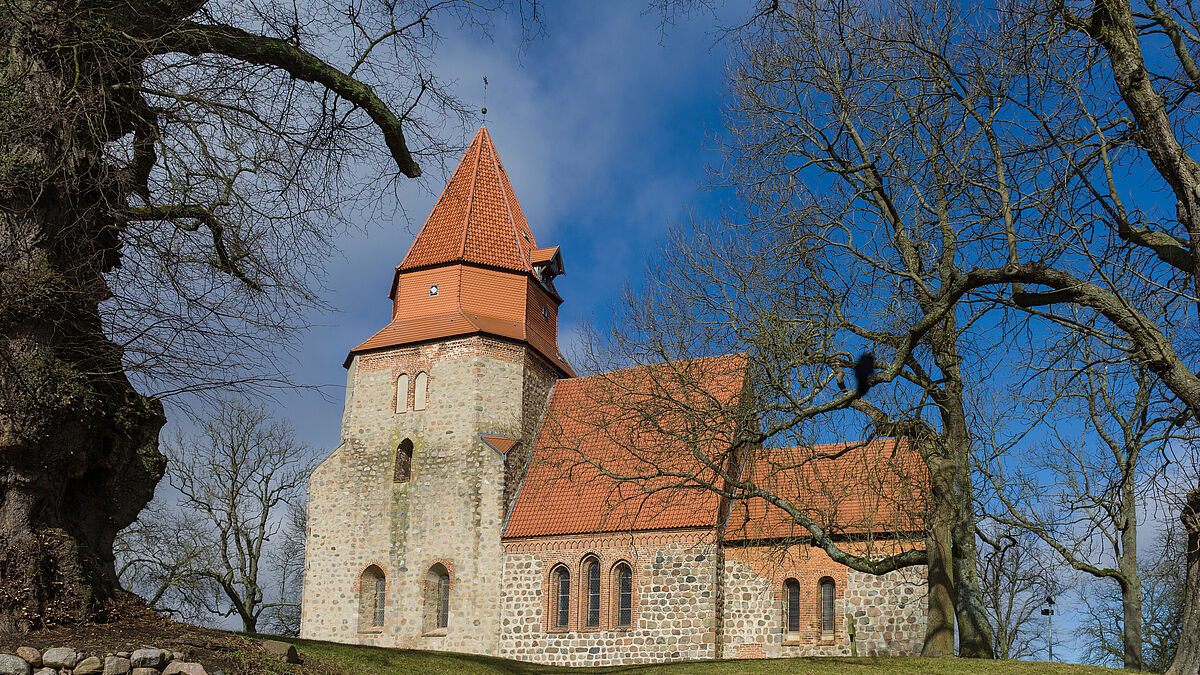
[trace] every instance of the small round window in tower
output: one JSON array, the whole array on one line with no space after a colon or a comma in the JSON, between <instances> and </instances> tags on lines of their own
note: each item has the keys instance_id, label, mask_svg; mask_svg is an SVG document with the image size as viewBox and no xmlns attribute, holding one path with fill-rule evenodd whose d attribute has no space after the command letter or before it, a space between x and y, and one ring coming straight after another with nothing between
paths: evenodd
<instances>
[{"instance_id":1,"label":"small round window in tower","mask_svg":"<svg viewBox=\"0 0 1200 675\"><path fill-rule=\"evenodd\" d=\"M434 297L438 295L439 291L438 285L430 285L429 294L430 297Z\"/></svg>"}]
</instances>

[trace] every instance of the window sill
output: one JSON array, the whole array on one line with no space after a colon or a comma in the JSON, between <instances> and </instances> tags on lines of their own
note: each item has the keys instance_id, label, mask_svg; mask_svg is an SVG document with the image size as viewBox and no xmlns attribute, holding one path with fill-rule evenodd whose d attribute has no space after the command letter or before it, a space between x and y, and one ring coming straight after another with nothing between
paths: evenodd
<instances>
[{"instance_id":1,"label":"window sill","mask_svg":"<svg viewBox=\"0 0 1200 675\"><path fill-rule=\"evenodd\" d=\"M837 637L835 633L829 632L822 632L818 640L818 644L835 644L837 641Z\"/></svg>"},{"instance_id":2,"label":"window sill","mask_svg":"<svg viewBox=\"0 0 1200 675\"><path fill-rule=\"evenodd\" d=\"M447 628L440 628L435 630L429 631L422 634L422 637L445 637L447 634Z\"/></svg>"},{"instance_id":3,"label":"window sill","mask_svg":"<svg viewBox=\"0 0 1200 675\"><path fill-rule=\"evenodd\" d=\"M371 628L369 629L360 629L357 633L364 635L379 635L383 633L383 628Z\"/></svg>"}]
</instances>

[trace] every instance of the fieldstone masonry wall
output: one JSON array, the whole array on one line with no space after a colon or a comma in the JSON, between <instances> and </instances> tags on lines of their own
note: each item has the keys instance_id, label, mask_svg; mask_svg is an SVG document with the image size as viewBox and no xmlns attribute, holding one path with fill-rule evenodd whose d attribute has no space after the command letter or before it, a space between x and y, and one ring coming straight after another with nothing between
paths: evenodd
<instances>
[{"instance_id":1,"label":"fieldstone masonry wall","mask_svg":"<svg viewBox=\"0 0 1200 675\"><path fill-rule=\"evenodd\" d=\"M531 425L523 408L531 378L543 392L550 387L549 369L532 370L525 346L481 336L399 348L357 356L351 366L340 446L310 478L310 519L301 630L304 637L368 644L495 654L498 648L503 554L499 538L504 516L504 459L478 437L482 433L522 438ZM386 575L385 619L382 629L360 631L358 582L363 569L376 563ZM425 574L437 562L450 570L450 613L447 629L427 625ZM396 377L408 372L412 384L420 371L428 372L428 407L423 411L396 412ZM407 437L414 443L411 481L393 482L396 447Z\"/></svg>"},{"instance_id":2,"label":"fieldstone masonry wall","mask_svg":"<svg viewBox=\"0 0 1200 675\"><path fill-rule=\"evenodd\" d=\"M502 657L560 665L615 665L716 657L716 622L715 583L717 548L709 531L676 532L553 538L504 542L506 554L500 651ZM584 596L583 561L593 556L600 561L602 573L600 628L583 627ZM564 564L572 575L571 617L567 630L552 628L551 569ZM633 571L633 617L629 628L616 627L613 569L618 562L629 563Z\"/></svg>"},{"instance_id":3,"label":"fieldstone masonry wall","mask_svg":"<svg viewBox=\"0 0 1200 675\"><path fill-rule=\"evenodd\" d=\"M880 576L856 572L834 562L820 549L794 547L785 552L763 547L732 547L726 549L724 645L726 658L773 658L791 656L843 656L851 654L847 615L854 618L855 638L860 656L910 654L919 653L923 640L927 598L924 566L914 567ZM798 580L801 590L801 630L797 633L785 633L784 582L789 578ZM834 632L823 633L820 626L819 589L820 580L827 577L835 582Z\"/></svg>"}]
</instances>

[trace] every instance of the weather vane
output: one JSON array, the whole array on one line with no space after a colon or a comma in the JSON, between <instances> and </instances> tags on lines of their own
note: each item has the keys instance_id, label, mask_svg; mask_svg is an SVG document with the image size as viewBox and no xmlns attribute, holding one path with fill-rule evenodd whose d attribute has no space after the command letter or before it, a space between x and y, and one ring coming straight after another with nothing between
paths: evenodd
<instances>
[{"instance_id":1,"label":"weather vane","mask_svg":"<svg viewBox=\"0 0 1200 675\"><path fill-rule=\"evenodd\" d=\"M486 74L483 77L483 101L482 114L486 122L487 107L486 106L486 96L487 92L488 80Z\"/></svg>"}]
</instances>

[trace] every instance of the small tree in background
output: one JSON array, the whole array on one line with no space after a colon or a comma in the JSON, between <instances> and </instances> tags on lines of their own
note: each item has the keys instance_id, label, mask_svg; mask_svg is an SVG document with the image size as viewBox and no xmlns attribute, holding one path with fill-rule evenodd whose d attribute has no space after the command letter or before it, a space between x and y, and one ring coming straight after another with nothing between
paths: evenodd
<instances>
[{"instance_id":1,"label":"small tree in background","mask_svg":"<svg viewBox=\"0 0 1200 675\"><path fill-rule=\"evenodd\" d=\"M169 484L180 494L174 509L160 502L120 537L122 584L142 595L156 609L180 618L199 621L216 616L238 616L244 631L257 633L261 620L280 633L292 633L298 628L299 584L303 571L304 489L313 464L310 448L297 442L291 425L274 418L263 406L236 397L208 410L195 434L177 433L167 444Z\"/></svg>"}]
</instances>

